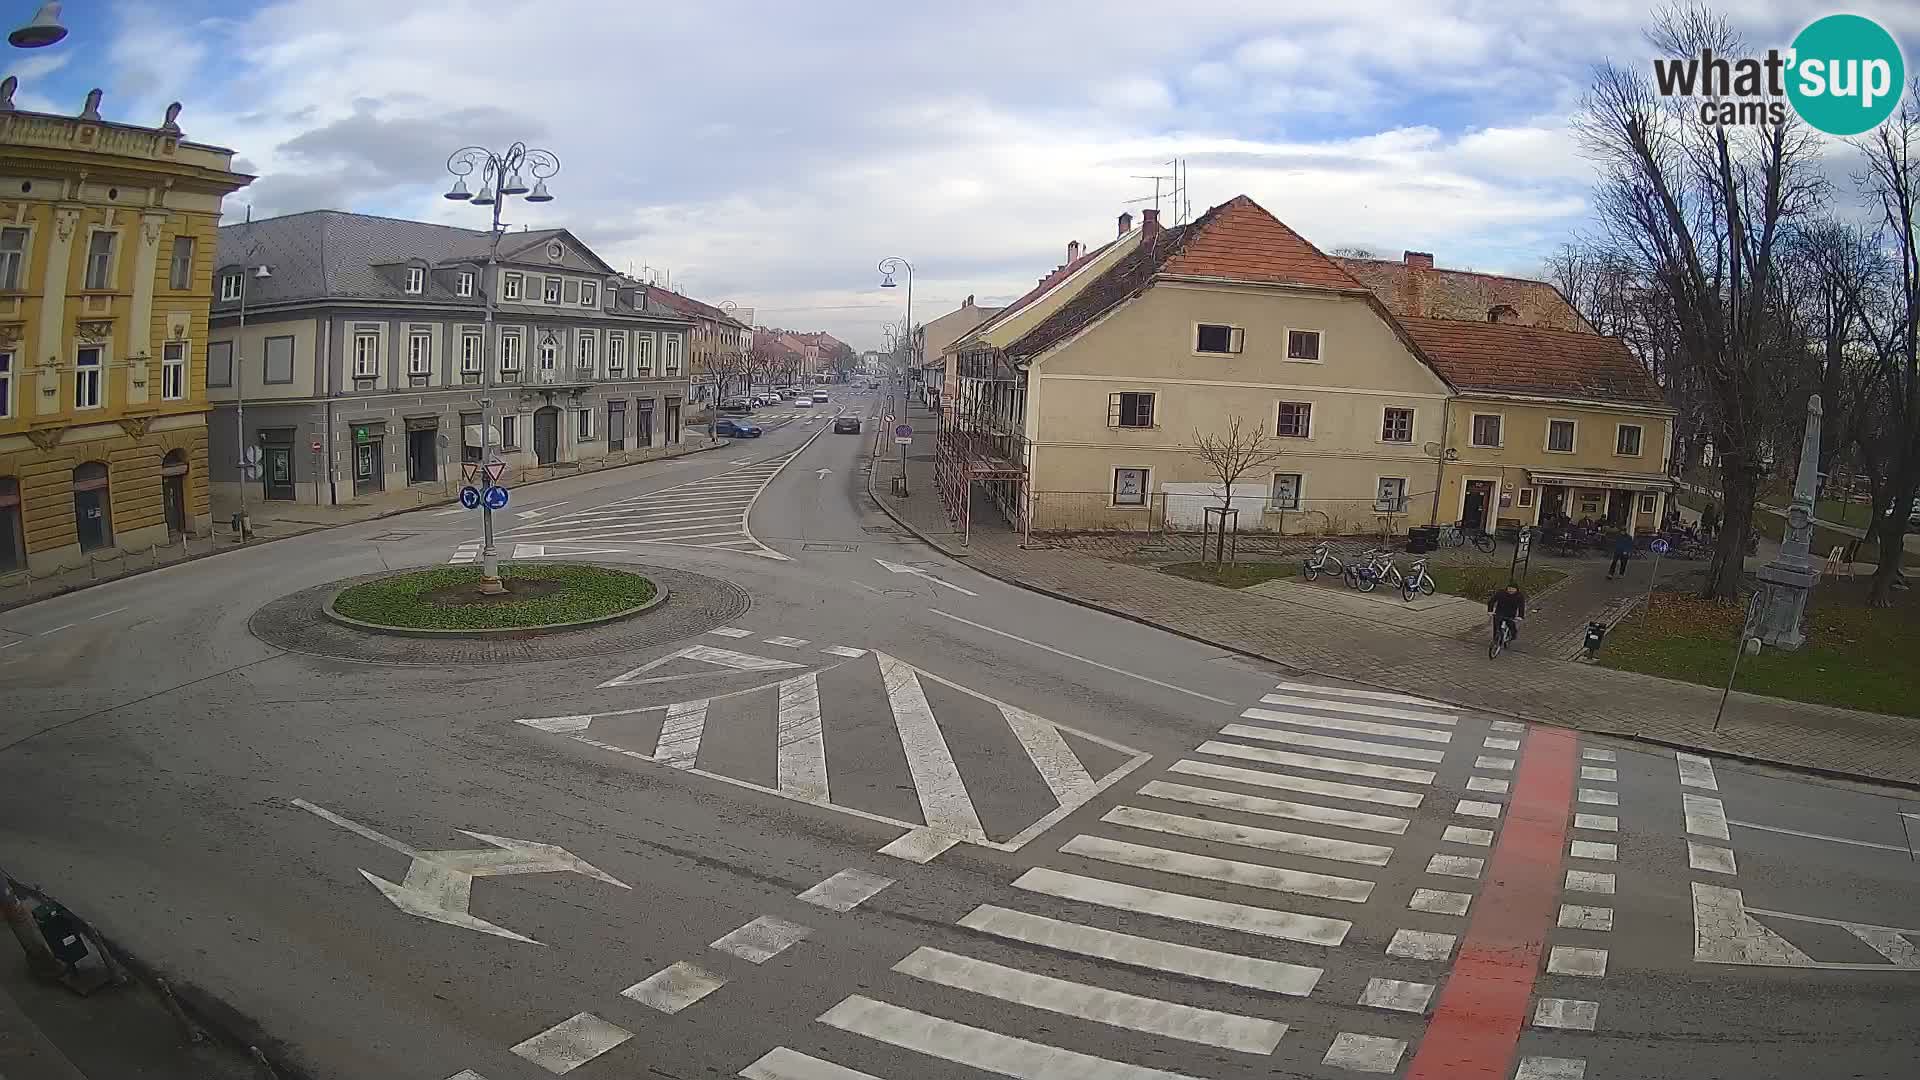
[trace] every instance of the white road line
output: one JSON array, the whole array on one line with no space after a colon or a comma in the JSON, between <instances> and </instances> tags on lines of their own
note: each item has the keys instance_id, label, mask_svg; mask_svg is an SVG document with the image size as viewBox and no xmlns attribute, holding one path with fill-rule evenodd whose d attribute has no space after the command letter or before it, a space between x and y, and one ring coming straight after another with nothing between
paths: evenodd
<instances>
[{"instance_id":1,"label":"white road line","mask_svg":"<svg viewBox=\"0 0 1920 1080\"><path fill-rule=\"evenodd\" d=\"M1436 764L1444 760L1445 751L1370 742L1240 724L1229 724L1221 729L1221 735L1281 744Z\"/></svg>"},{"instance_id":2,"label":"white road line","mask_svg":"<svg viewBox=\"0 0 1920 1080\"><path fill-rule=\"evenodd\" d=\"M960 926L999 937L1089 957L1226 984L1299 997L1309 996L1323 974L1322 969L1152 939L990 905L980 905L958 921Z\"/></svg>"},{"instance_id":3,"label":"white road line","mask_svg":"<svg viewBox=\"0 0 1920 1080\"><path fill-rule=\"evenodd\" d=\"M1507 752L1518 751L1522 743L1518 739L1490 736L1485 739L1482 744L1485 749Z\"/></svg>"},{"instance_id":4,"label":"white road line","mask_svg":"<svg viewBox=\"0 0 1920 1080\"><path fill-rule=\"evenodd\" d=\"M1481 755L1475 759L1474 768L1511 772L1515 764L1515 759L1502 757Z\"/></svg>"},{"instance_id":5,"label":"white road line","mask_svg":"<svg viewBox=\"0 0 1920 1080\"><path fill-rule=\"evenodd\" d=\"M850 911L895 883L893 879L856 869L849 869L840 871L798 895L798 900L837 912Z\"/></svg>"},{"instance_id":6,"label":"white road line","mask_svg":"<svg viewBox=\"0 0 1920 1080\"><path fill-rule=\"evenodd\" d=\"M1612 907L1562 904L1560 908L1557 923L1559 927L1567 929L1589 930L1606 932L1612 930L1613 912Z\"/></svg>"},{"instance_id":7,"label":"white road line","mask_svg":"<svg viewBox=\"0 0 1920 1080\"><path fill-rule=\"evenodd\" d=\"M1610 862L1617 861L1617 844L1580 840L1570 840L1568 857Z\"/></svg>"},{"instance_id":8,"label":"white road line","mask_svg":"<svg viewBox=\"0 0 1920 1080\"><path fill-rule=\"evenodd\" d=\"M1267 694L1260 700L1264 703L1385 718L1454 726L1458 719L1451 715L1377 705L1327 700L1284 694Z\"/></svg>"},{"instance_id":9,"label":"white road line","mask_svg":"<svg viewBox=\"0 0 1920 1080\"><path fill-rule=\"evenodd\" d=\"M1370 978L1357 1004L1364 1006L1406 1012L1419 1013L1424 1011L1435 989L1433 984L1375 978Z\"/></svg>"},{"instance_id":10,"label":"white road line","mask_svg":"<svg viewBox=\"0 0 1920 1080\"><path fill-rule=\"evenodd\" d=\"M1063 805L1075 805L1087 801L1097 790L1096 783L1056 726L1038 716L1013 706L1001 704L1000 711L1036 769L1058 802Z\"/></svg>"},{"instance_id":11,"label":"white road line","mask_svg":"<svg viewBox=\"0 0 1920 1080\"><path fill-rule=\"evenodd\" d=\"M1458 711L1458 707L1413 696L1388 692L1327 686L1297 682L1284 681L1277 684L1276 689L1290 690L1317 695L1330 695L1374 701L1395 702L1439 710Z\"/></svg>"},{"instance_id":12,"label":"white road line","mask_svg":"<svg viewBox=\"0 0 1920 1080\"><path fill-rule=\"evenodd\" d=\"M1318 824L1392 835L1404 835L1410 823L1408 818L1364 813L1312 804L1273 799L1158 780L1142 785L1137 795L1250 814L1302 821Z\"/></svg>"},{"instance_id":13,"label":"white road line","mask_svg":"<svg viewBox=\"0 0 1920 1080\"><path fill-rule=\"evenodd\" d=\"M1451 731L1412 727L1367 721L1256 708L1249 708L1240 714L1244 718L1293 725L1443 744L1449 743L1453 735Z\"/></svg>"},{"instance_id":14,"label":"white road line","mask_svg":"<svg viewBox=\"0 0 1920 1080\"><path fill-rule=\"evenodd\" d=\"M1592 761L1604 763L1611 763L1617 760L1616 752L1610 750L1589 748L1582 751L1582 759Z\"/></svg>"},{"instance_id":15,"label":"white road line","mask_svg":"<svg viewBox=\"0 0 1920 1080\"><path fill-rule=\"evenodd\" d=\"M1513 1080L1584 1080L1586 1060L1543 1056L1530 1056L1521 1059Z\"/></svg>"},{"instance_id":16,"label":"white road line","mask_svg":"<svg viewBox=\"0 0 1920 1080\"><path fill-rule=\"evenodd\" d=\"M1149 914L1187 923L1237 931L1268 938L1332 947L1340 945L1352 927L1349 921L1234 903L1035 867L1022 875L1012 886L1021 890L1137 913Z\"/></svg>"},{"instance_id":17,"label":"white road line","mask_svg":"<svg viewBox=\"0 0 1920 1080\"><path fill-rule=\"evenodd\" d=\"M1533 1023L1536 1027L1590 1031L1594 1029L1597 1020L1598 1002L1557 998L1542 998L1537 1002Z\"/></svg>"},{"instance_id":18,"label":"white road line","mask_svg":"<svg viewBox=\"0 0 1920 1080\"><path fill-rule=\"evenodd\" d=\"M681 702L668 706L654 752L654 761L679 769L689 769L695 766L707 717L709 703L708 698Z\"/></svg>"},{"instance_id":19,"label":"white road line","mask_svg":"<svg viewBox=\"0 0 1920 1080\"><path fill-rule=\"evenodd\" d=\"M1445 961L1451 955L1456 939L1455 935L1407 929L1398 929L1385 950L1387 955L1398 958L1432 961ZM1464 905L1457 914L1464 914Z\"/></svg>"},{"instance_id":20,"label":"white road line","mask_svg":"<svg viewBox=\"0 0 1920 1080\"><path fill-rule=\"evenodd\" d=\"M1489 726L1492 731L1506 733L1524 733L1525 725L1518 722L1502 720L1491 721Z\"/></svg>"},{"instance_id":21,"label":"white road line","mask_svg":"<svg viewBox=\"0 0 1920 1080\"><path fill-rule=\"evenodd\" d=\"M1683 786L1712 791L1719 791L1711 760L1703 756L1685 753L1676 753L1680 782Z\"/></svg>"},{"instance_id":22,"label":"white road line","mask_svg":"<svg viewBox=\"0 0 1920 1080\"><path fill-rule=\"evenodd\" d=\"M742 638L751 636L751 631L732 627L723 626L712 629L707 633L733 638Z\"/></svg>"},{"instance_id":23,"label":"white road line","mask_svg":"<svg viewBox=\"0 0 1920 1080\"><path fill-rule=\"evenodd\" d=\"M764 639L764 643L789 648L798 648L809 643L808 639L802 639L785 636L777 636Z\"/></svg>"},{"instance_id":24,"label":"white road line","mask_svg":"<svg viewBox=\"0 0 1920 1080\"><path fill-rule=\"evenodd\" d=\"M838 645L822 648L822 653L853 659L863 657L867 654L867 650Z\"/></svg>"},{"instance_id":25,"label":"white road line","mask_svg":"<svg viewBox=\"0 0 1920 1080\"><path fill-rule=\"evenodd\" d=\"M826 802L830 796L817 673L809 673L779 683L777 731L777 783L781 795L810 802Z\"/></svg>"},{"instance_id":26,"label":"white road line","mask_svg":"<svg viewBox=\"0 0 1920 1080\"><path fill-rule=\"evenodd\" d=\"M1443 831L1443 842L1457 843L1469 846L1488 847L1492 844L1493 834L1492 830L1470 828L1461 826L1449 825Z\"/></svg>"},{"instance_id":27,"label":"white road line","mask_svg":"<svg viewBox=\"0 0 1920 1080\"><path fill-rule=\"evenodd\" d=\"M993 1032L895 1006L856 994L849 996L818 1019L829 1026L926 1055L1022 1080L1193 1080L1179 1074L1121 1063Z\"/></svg>"},{"instance_id":28,"label":"white road line","mask_svg":"<svg viewBox=\"0 0 1920 1080\"><path fill-rule=\"evenodd\" d=\"M1913 937L1920 934L1920 930L1889 927L1815 917L1748 907L1743 907L1744 913L1765 915L1793 921L1841 928L1888 959L1890 965L1905 969L1920 968L1920 948L1913 943ZM1815 964L1814 966L1826 968L1844 967L1850 970L1885 970L1883 965L1837 964Z\"/></svg>"},{"instance_id":29,"label":"white road line","mask_svg":"<svg viewBox=\"0 0 1920 1080\"><path fill-rule=\"evenodd\" d=\"M1615 893L1615 876L1611 873L1576 870L1567 870L1565 880L1565 890L1571 892L1585 892L1603 895L1611 895Z\"/></svg>"},{"instance_id":30,"label":"white road line","mask_svg":"<svg viewBox=\"0 0 1920 1080\"><path fill-rule=\"evenodd\" d=\"M1617 769L1611 768L1588 766L1582 766L1579 777L1584 780L1606 782L1617 782Z\"/></svg>"},{"instance_id":31,"label":"white road line","mask_svg":"<svg viewBox=\"0 0 1920 1080\"><path fill-rule=\"evenodd\" d=\"M1431 857L1424 872L1437 875L1474 879L1478 878L1485 862L1481 858L1443 854L1436 854Z\"/></svg>"},{"instance_id":32,"label":"white road line","mask_svg":"<svg viewBox=\"0 0 1920 1080\"><path fill-rule=\"evenodd\" d=\"M1082 834L1074 837L1060 848L1063 853L1077 855L1108 863L1273 891L1363 904L1373 892L1374 883L1370 881L1234 861Z\"/></svg>"},{"instance_id":33,"label":"white road line","mask_svg":"<svg viewBox=\"0 0 1920 1080\"><path fill-rule=\"evenodd\" d=\"M1431 784L1435 774L1431 771L1405 768L1320 756L1246 746L1209 740L1196 748L1197 752L1273 764L1387 780L1419 784Z\"/></svg>"},{"instance_id":34,"label":"white road line","mask_svg":"<svg viewBox=\"0 0 1920 1080\"><path fill-rule=\"evenodd\" d=\"M929 613L1016 641L1052 654L1075 660L1095 668L1228 707L1236 706L1235 702L1194 691L1103 663L957 616L939 609L928 609Z\"/></svg>"},{"instance_id":35,"label":"white road line","mask_svg":"<svg viewBox=\"0 0 1920 1080\"><path fill-rule=\"evenodd\" d=\"M37 636L47 636L71 628L76 624L72 623L68 623L45 630L39 632Z\"/></svg>"},{"instance_id":36,"label":"white road line","mask_svg":"<svg viewBox=\"0 0 1920 1080\"><path fill-rule=\"evenodd\" d=\"M1614 806L1618 806L1618 793L1603 789L1585 788L1578 788L1578 801L1585 804Z\"/></svg>"},{"instance_id":37,"label":"white road line","mask_svg":"<svg viewBox=\"0 0 1920 1080\"><path fill-rule=\"evenodd\" d=\"M1689 865L1691 869L1730 875L1737 874L1737 869L1734 853L1731 849L1704 844L1689 840L1687 844Z\"/></svg>"},{"instance_id":38,"label":"white road line","mask_svg":"<svg viewBox=\"0 0 1920 1080\"><path fill-rule=\"evenodd\" d=\"M1109 811L1100 819L1107 823L1205 841L1368 866L1381 866L1387 863L1394 851L1391 847L1315 836L1190 817L1128 806L1118 806Z\"/></svg>"},{"instance_id":39,"label":"white road line","mask_svg":"<svg viewBox=\"0 0 1920 1080\"><path fill-rule=\"evenodd\" d=\"M566 1073L594 1059L632 1038L633 1033L589 1013L581 1012L510 1048L513 1053L557 1075Z\"/></svg>"},{"instance_id":40,"label":"white road line","mask_svg":"<svg viewBox=\"0 0 1920 1080\"><path fill-rule=\"evenodd\" d=\"M1286 1024L1159 1000L1034 973L938 949L921 947L893 966L895 973L1036 1009L1172 1039L1255 1054L1268 1054L1277 1046L1287 1030Z\"/></svg>"},{"instance_id":41,"label":"white road line","mask_svg":"<svg viewBox=\"0 0 1920 1080\"><path fill-rule=\"evenodd\" d=\"M1456 803L1455 814L1462 816L1489 818L1499 818L1502 811L1502 805L1498 803L1475 800L1461 800Z\"/></svg>"},{"instance_id":42,"label":"white road line","mask_svg":"<svg viewBox=\"0 0 1920 1080\"><path fill-rule=\"evenodd\" d=\"M1508 793L1510 786L1509 780L1475 776L1469 778L1467 784L1468 790L1478 792L1500 794Z\"/></svg>"},{"instance_id":43,"label":"white road line","mask_svg":"<svg viewBox=\"0 0 1920 1080\"><path fill-rule=\"evenodd\" d=\"M1551 947L1547 968L1550 973L1583 977L1603 977L1606 972L1608 951L1604 949L1587 948L1555 945Z\"/></svg>"},{"instance_id":44,"label":"white road line","mask_svg":"<svg viewBox=\"0 0 1920 1080\"><path fill-rule=\"evenodd\" d=\"M623 996L663 1013L676 1014L725 985L726 979L690 962L680 961L629 987L621 992Z\"/></svg>"},{"instance_id":45,"label":"white road line","mask_svg":"<svg viewBox=\"0 0 1920 1080\"><path fill-rule=\"evenodd\" d=\"M122 607L99 613L88 617L88 621L96 620L128 610L128 607Z\"/></svg>"},{"instance_id":46,"label":"white road line","mask_svg":"<svg viewBox=\"0 0 1920 1080\"><path fill-rule=\"evenodd\" d=\"M1409 909L1447 915L1464 916L1469 907L1472 899L1472 894L1426 888L1416 888L1408 904Z\"/></svg>"},{"instance_id":47,"label":"white road line","mask_svg":"<svg viewBox=\"0 0 1920 1080\"><path fill-rule=\"evenodd\" d=\"M1896 845L1835 836L1743 821L1730 821L1722 817L1721 832L1718 838L1724 840L1729 839L1724 828L1728 823L1743 828L1853 846L1893 851L1911 856L1911 850L1905 845ZM1689 832L1694 831L1689 815ZM1718 807L1720 800L1708 800ZM1697 796L1686 795L1690 801Z\"/></svg>"},{"instance_id":48,"label":"white road line","mask_svg":"<svg viewBox=\"0 0 1920 1080\"><path fill-rule=\"evenodd\" d=\"M1574 818L1574 828L1606 832L1618 832L1618 818L1613 816L1587 813L1575 813Z\"/></svg>"},{"instance_id":49,"label":"white road line","mask_svg":"<svg viewBox=\"0 0 1920 1080\"><path fill-rule=\"evenodd\" d=\"M1171 772L1254 786L1374 803L1409 809L1417 808L1425 798L1421 793L1379 788L1250 769L1191 759L1182 759L1168 768Z\"/></svg>"},{"instance_id":50,"label":"white road line","mask_svg":"<svg viewBox=\"0 0 1920 1080\"><path fill-rule=\"evenodd\" d=\"M1323 1059L1323 1064L1358 1072L1379 1073L1391 1073L1397 1069L1406 1046L1403 1040L1345 1032L1337 1035Z\"/></svg>"},{"instance_id":51,"label":"white road line","mask_svg":"<svg viewBox=\"0 0 1920 1080\"><path fill-rule=\"evenodd\" d=\"M925 828L911 828L906 833L879 849L879 853L918 864L928 863L961 841L958 837Z\"/></svg>"},{"instance_id":52,"label":"white road line","mask_svg":"<svg viewBox=\"0 0 1920 1080\"><path fill-rule=\"evenodd\" d=\"M760 964L778 955L807 937L812 932L809 927L771 916L761 916L710 943L711 948L734 955L751 963Z\"/></svg>"},{"instance_id":53,"label":"white road line","mask_svg":"<svg viewBox=\"0 0 1920 1080\"><path fill-rule=\"evenodd\" d=\"M887 653L875 653L926 825L933 830L965 838L985 839L985 832L913 668Z\"/></svg>"},{"instance_id":54,"label":"white road line","mask_svg":"<svg viewBox=\"0 0 1920 1080\"><path fill-rule=\"evenodd\" d=\"M882 1080L871 1074L848 1068L783 1047L776 1047L741 1071L738 1075L746 1080Z\"/></svg>"}]
</instances>

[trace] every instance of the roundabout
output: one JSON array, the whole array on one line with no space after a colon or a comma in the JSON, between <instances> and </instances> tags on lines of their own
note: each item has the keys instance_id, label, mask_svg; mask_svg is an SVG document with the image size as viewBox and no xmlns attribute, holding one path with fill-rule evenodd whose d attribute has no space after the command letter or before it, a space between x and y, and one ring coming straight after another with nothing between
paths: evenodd
<instances>
[{"instance_id":1,"label":"roundabout","mask_svg":"<svg viewBox=\"0 0 1920 1080\"><path fill-rule=\"evenodd\" d=\"M644 575L609 567L574 563L506 564L500 568L506 592L492 595L478 591L481 569L475 566L444 566L382 575L347 586L328 599L322 610L329 619L362 630L406 636L457 637L525 636L577 630L639 615L665 601L666 591Z\"/></svg>"}]
</instances>

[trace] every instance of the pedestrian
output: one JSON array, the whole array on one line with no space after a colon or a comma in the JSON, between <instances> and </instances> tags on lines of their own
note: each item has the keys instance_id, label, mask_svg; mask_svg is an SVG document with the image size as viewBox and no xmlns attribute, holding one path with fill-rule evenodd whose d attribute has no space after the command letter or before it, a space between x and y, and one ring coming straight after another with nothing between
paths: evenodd
<instances>
[{"instance_id":1,"label":"pedestrian","mask_svg":"<svg viewBox=\"0 0 1920 1080\"><path fill-rule=\"evenodd\" d=\"M1709 502L1701 513L1701 525L1703 532L1710 536L1718 532L1720 520L1715 503Z\"/></svg>"},{"instance_id":2,"label":"pedestrian","mask_svg":"<svg viewBox=\"0 0 1920 1080\"><path fill-rule=\"evenodd\" d=\"M1617 576L1624 578L1627 571L1627 564L1635 549L1635 540L1631 533L1622 529L1614 540L1612 557L1606 579L1613 580Z\"/></svg>"}]
</instances>

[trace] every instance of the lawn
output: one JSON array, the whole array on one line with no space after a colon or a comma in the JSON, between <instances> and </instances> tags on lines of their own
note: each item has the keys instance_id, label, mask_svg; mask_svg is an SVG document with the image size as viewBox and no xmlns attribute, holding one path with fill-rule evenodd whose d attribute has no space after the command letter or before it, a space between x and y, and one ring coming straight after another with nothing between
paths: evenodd
<instances>
[{"instance_id":1,"label":"lawn","mask_svg":"<svg viewBox=\"0 0 1920 1080\"><path fill-rule=\"evenodd\" d=\"M1251 562L1224 564L1193 562L1184 562L1161 567L1163 572L1189 579L1235 589L1244 588L1272 580L1297 576L1299 564L1295 562Z\"/></svg>"},{"instance_id":2,"label":"lawn","mask_svg":"<svg viewBox=\"0 0 1920 1080\"><path fill-rule=\"evenodd\" d=\"M1503 565L1457 566L1430 564L1427 571L1434 580L1437 592L1484 601L1496 590L1509 583L1511 566ZM1537 595L1566 576L1564 571L1543 567L1533 567L1528 569L1520 586L1529 598Z\"/></svg>"},{"instance_id":3,"label":"lawn","mask_svg":"<svg viewBox=\"0 0 1920 1080\"><path fill-rule=\"evenodd\" d=\"M334 599L334 610L342 616L379 625L412 629L465 630L528 627L581 621L609 615L644 604L655 596L655 586L641 575L586 565L501 563L501 575L510 589L507 597L480 597L475 589L482 570L477 566L446 566L367 582L345 589Z\"/></svg>"},{"instance_id":4,"label":"lawn","mask_svg":"<svg viewBox=\"0 0 1920 1080\"><path fill-rule=\"evenodd\" d=\"M1920 601L1912 592L1896 593L1896 606L1886 609L1865 608L1866 582L1824 582L1815 590L1807 623L1808 643L1795 653L1768 649L1742 660L1735 689L1809 703L1909 716L1920 716L1920 666L1912 661L1920 651ZM1745 607L1698 600L1690 595L1656 592L1652 611L1622 623L1608 638L1599 659L1603 666L1714 686L1725 685Z\"/></svg>"}]
</instances>

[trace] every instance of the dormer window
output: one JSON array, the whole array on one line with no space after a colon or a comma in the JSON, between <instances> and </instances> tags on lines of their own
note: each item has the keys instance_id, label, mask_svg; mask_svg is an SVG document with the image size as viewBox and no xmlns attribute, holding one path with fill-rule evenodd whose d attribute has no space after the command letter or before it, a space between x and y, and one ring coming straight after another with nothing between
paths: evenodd
<instances>
[{"instance_id":1,"label":"dormer window","mask_svg":"<svg viewBox=\"0 0 1920 1080\"><path fill-rule=\"evenodd\" d=\"M465 298L474 296L474 273L462 271L457 275L456 292L457 296Z\"/></svg>"},{"instance_id":2,"label":"dormer window","mask_svg":"<svg viewBox=\"0 0 1920 1080\"><path fill-rule=\"evenodd\" d=\"M598 305L598 287L596 283L583 281L580 286L580 305L587 307L594 307Z\"/></svg>"},{"instance_id":3,"label":"dormer window","mask_svg":"<svg viewBox=\"0 0 1920 1080\"><path fill-rule=\"evenodd\" d=\"M237 272L222 274L220 285L220 299L224 302L238 301L241 297L243 277Z\"/></svg>"},{"instance_id":4,"label":"dormer window","mask_svg":"<svg viewBox=\"0 0 1920 1080\"><path fill-rule=\"evenodd\" d=\"M408 267L406 273L406 293L416 295L424 292L426 272L422 267Z\"/></svg>"}]
</instances>

